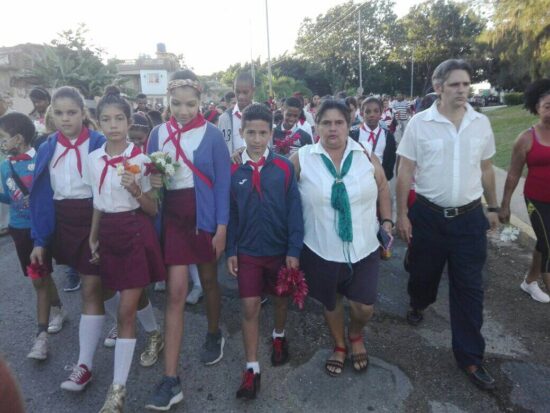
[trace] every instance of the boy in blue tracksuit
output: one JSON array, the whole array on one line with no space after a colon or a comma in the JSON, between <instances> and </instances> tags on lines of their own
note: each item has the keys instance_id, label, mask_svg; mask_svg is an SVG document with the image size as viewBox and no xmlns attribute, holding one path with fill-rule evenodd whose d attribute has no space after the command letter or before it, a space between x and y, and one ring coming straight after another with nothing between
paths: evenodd
<instances>
[{"instance_id":1,"label":"boy in blue tracksuit","mask_svg":"<svg viewBox=\"0 0 550 413\"><path fill-rule=\"evenodd\" d=\"M242 163L232 166L230 218L228 227L226 252L228 271L237 278L243 307L243 338L247 362L241 385L236 394L237 398L254 399L260 387L260 369L257 356L260 304L262 293L275 294L277 275L281 267L298 268L304 233L301 202L292 164L289 160L272 152L268 147L272 130L272 114L263 104L252 104L243 111L240 131L247 148L242 154ZM286 321L288 301L286 297L275 297L275 327L273 331L271 362L275 367L288 362L289 356L284 327Z\"/></svg>"}]
</instances>

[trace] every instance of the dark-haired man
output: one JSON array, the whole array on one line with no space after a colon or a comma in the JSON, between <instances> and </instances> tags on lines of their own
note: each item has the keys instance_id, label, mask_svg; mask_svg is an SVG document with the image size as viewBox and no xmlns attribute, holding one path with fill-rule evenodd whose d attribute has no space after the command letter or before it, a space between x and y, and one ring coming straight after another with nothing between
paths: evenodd
<instances>
[{"instance_id":1,"label":"dark-haired man","mask_svg":"<svg viewBox=\"0 0 550 413\"><path fill-rule=\"evenodd\" d=\"M409 284L410 308L406 321L415 326L423 320L423 310L436 301L438 287L444 267L448 266L452 348L458 365L478 387L488 390L494 388L495 382L483 365L485 342L481 333L483 305L482 271L487 257L487 230L498 225L494 172L490 158L495 154L494 136L488 118L475 111L467 102L472 71L470 65L462 60L451 59L443 62L433 71L432 82L439 99L428 109L414 116L409 123L396 153L401 157L397 185L397 226L401 237L409 243ZM414 175L417 200L407 211L407 200ZM487 217L480 202L483 193L489 205Z\"/></svg>"}]
</instances>

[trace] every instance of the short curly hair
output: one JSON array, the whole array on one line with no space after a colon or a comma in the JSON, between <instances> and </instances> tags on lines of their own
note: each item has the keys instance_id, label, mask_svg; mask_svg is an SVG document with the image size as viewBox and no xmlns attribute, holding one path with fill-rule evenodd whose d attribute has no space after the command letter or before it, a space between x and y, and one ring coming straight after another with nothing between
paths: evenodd
<instances>
[{"instance_id":1,"label":"short curly hair","mask_svg":"<svg viewBox=\"0 0 550 413\"><path fill-rule=\"evenodd\" d=\"M524 107L530 112L535 115L537 115L537 104L539 103L540 99L550 94L550 79L540 79L528 85L524 93Z\"/></svg>"}]
</instances>

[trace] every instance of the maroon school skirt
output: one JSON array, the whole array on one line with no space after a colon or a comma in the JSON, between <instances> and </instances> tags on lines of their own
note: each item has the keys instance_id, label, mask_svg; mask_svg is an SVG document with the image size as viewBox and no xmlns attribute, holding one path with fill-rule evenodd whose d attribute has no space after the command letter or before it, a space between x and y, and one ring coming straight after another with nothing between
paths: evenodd
<instances>
[{"instance_id":1,"label":"maroon school skirt","mask_svg":"<svg viewBox=\"0 0 550 413\"><path fill-rule=\"evenodd\" d=\"M165 203L163 213L163 221L162 242L164 254L164 261L166 265L185 265L206 263L214 261L216 258L212 245L212 234L201 230L197 229L196 216L196 209L195 188L190 188L186 189L165 191Z\"/></svg>"},{"instance_id":2,"label":"maroon school skirt","mask_svg":"<svg viewBox=\"0 0 550 413\"><path fill-rule=\"evenodd\" d=\"M102 213L99 228L99 238L100 271L103 286L108 289L117 291L134 288L143 288L153 282L165 280L165 268L159 242L154 228L152 219L139 209L133 211L114 213Z\"/></svg>"},{"instance_id":3,"label":"maroon school skirt","mask_svg":"<svg viewBox=\"0 0 550 413\"><path fill-rule=\"evenodd\" d=\"M31 264L30 255L34 246L32 241L30 228L21 229L9 227L9 233L13 240L16 248L16 250L21 267L25 276L28 276L27 271L27 266ZM49 249L46 249L44 264L47 268L50 274L53 272L52 259Z\"/></svg>"},{"instance_id":4,"label":"maroon school skirt","mask_svg":"<svg viewBox=\"0 0 550 413\"><path fill-rule=\"evenodd\" d=\"M87 199L68 199L55 201L56 227L52 252L57 264L67 265L77 270L80 274L87 275L99 275L99 266L90 264L91 254L89 243L89 239L93 210L93 202L91 197Z\"/></svg>"}]
</instances>

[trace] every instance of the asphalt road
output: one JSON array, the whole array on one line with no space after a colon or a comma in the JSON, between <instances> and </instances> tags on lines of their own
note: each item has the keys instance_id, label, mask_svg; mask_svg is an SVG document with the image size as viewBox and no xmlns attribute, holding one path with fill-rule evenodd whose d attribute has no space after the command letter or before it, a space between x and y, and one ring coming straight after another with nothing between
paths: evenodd
<instances>
[{"instance_id":1,"label":"asphalt road","mask_svg":"<svg viewBox=\"0 0 550 413\"><path fill-rule=\"evenodd\" d=\"M250 402L236 400L235 395L244 361L241 338L239 301L235 281L220 270L223 293L222 327L227 340L224 359L214 367L203 367L199 361L199 353L206 327L206 318L201 304L186 308L186 328L181 358L181 374L185 400L172 411L203 412L447 412L550 412L550 331L549 327L550 305L533 301L518 288L529 261L529 250L517 244L507 245L493 240L486 269L485 332L487 344L486 364L498 382L497 390L489 393L476 389L456 367L451 350L446 277L442 283L438 302L426 311L425 323L414 329L403 320L408 301L406 290L407 275L401 265L405 246L398 242L392 259L382 265L378 302L375 315L365 331L372 365L366 375L353 374L349 362L342 377L331 378L323 372L323 364L331 345L320 307L310 300L303 311L291 308L287 329L291 352L291 363L274 369L269 364L269 337L272 326L272 306L269 302L262 310L261 340L262 388L257 400ZM44 363L26 359L35 331L35 298L31 283L21 275L12 242L4 236L0 241L0 350L20 382L28 412L98 412L112 378L113 350L100 346L96 354L93 381L83 393L73 394L60 390L59 385L68 376L63 367L75 362L78 354L79 293L60 293L71 318L59 334L50 337L50 357ZM150 368L141 368L135 358L128 384L127 412L141 412L151 390L162 374L162 361ZM162 322L165 294L151 291L150 296ZM138 334L137 355L144 347L144 336L141 330ZM58 268L54 276L62 286L64 268ZM104 328L106 334L111 325L109 321Z\"/></svg>"}]
</instances>

